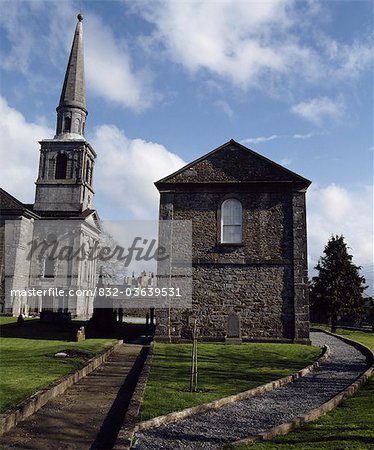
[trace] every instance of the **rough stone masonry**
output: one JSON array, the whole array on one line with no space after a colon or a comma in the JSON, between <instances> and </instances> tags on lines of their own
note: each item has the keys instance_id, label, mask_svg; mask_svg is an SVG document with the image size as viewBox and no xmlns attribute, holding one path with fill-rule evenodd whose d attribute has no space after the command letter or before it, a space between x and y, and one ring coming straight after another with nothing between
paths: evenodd
<instances>
[{"instance_id":1,"label":"rough stone masonry","mask_svg":"<svg viewBox=\"0 0 374 450\"><path fill-rule=\"evenodd\" d=\"M155 183L160 193L160 220L192 220L192 309L157 310L157 333L159 337L171 337L177 340L191 337L193 318L198 318L200 333L205 339L222 340L227 336L227 321L230 314L235 312L240 318L242 340L252 339L309 343L309 312L307 282L306 216L305 193L310 181L231 140L225 144L163 179Z\"/></svg>"}]
</instances>

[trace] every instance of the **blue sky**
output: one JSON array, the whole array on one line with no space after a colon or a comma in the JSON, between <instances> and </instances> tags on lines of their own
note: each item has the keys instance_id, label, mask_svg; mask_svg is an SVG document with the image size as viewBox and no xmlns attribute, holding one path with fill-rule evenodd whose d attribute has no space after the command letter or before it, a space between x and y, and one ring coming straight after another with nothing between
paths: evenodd
<instances>
[{"instance_id":1,"label":"blue sky","mask_svg":"<svg viewBox=\"0 0 374 450\"><path fill-rule=\"evenodd\" d=\"M152 219L157 217L158 197L153 182L232 138L313 181L308 196L309 266L314 266L331 234L343 234L369 282L373 280L373 1L305 1L277 0L264 2L244 1L77 1L1 0L2 15L0 19L1 73L0 124L1 130L2 186L23 201L33 203L38 161L38 140L54 136L56 110L78 12L83 11L88 115L86 136L99 154L95 170L96 207L105 219Z\"/></svg>"}]
</instances>

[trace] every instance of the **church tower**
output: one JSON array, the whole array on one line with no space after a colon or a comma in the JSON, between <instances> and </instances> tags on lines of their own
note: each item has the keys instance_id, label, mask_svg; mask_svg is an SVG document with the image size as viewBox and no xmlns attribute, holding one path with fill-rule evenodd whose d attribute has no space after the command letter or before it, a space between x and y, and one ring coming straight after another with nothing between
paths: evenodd
<instances>
[{"instance_id":1,"label":"church tower","mask_svg":"<svg viewBox=\"0 0 374 450\"><path fill-rule=\"evenodd\" d=\"M79 14L63 86L57 112L56 134L53 139L41 140L39 171L38 178L36 182L36 193L34 210L44 215L51 213L67 213L71 215L77 214L91 208L94 192L92 186L93 170L96 153L84 137L84 131L87 114L85 95L84 61L83 50L83 29L82 24L83 16Z\"/></svg>"}]
</instances>

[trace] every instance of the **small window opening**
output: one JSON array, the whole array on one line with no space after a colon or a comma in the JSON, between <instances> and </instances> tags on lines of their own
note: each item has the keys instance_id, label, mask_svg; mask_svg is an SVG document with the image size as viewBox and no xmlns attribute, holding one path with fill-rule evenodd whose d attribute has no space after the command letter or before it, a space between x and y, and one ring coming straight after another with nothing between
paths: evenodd
<instances>
[{"instance_id":1,"label":"small window opening","mask_svg":"<svg viewBox=\"0 0 374 450\"><path fill-rule=\"evenodd\" d=\"M64 132L70 132L71 130L71 118L69 117L65 117L64 120Z\"/></svg>"},{"instance_id":2,"label":"small window opening","mask_svg":"<svg viewBox=\"0 0 374 450\"><path fill-rule=\"evenodd\" d=\"M66 179L67 169L67 156L64 154L58 154L56 162L55 177L55 179Z\"/></svg>"},{"instance_id":3,"label":"small window opening","mask_svg":"<svg viewBox=\"0 0 374 450\"><path fill-rule=\"evenodd\" d=\"M44 278L55 278L55 260L50 256L48 257L47 257L45 261L44 274Z\"/></svg>"}]
</instances>

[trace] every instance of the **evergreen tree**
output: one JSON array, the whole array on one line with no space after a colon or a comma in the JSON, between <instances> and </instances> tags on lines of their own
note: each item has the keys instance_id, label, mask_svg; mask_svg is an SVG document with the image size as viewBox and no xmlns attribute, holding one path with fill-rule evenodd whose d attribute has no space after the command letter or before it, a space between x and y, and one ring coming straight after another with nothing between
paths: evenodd
<instances>
[{"instance_id":1,"label":"evergreen tree","mask_svg":"<svg viewBox=\"0 0 374 450\"><path fill-rule=\"evenodd\" d=\"M359 275L359 271L362 267L357 266L352 263L352 256L348 252L344 237L335 235L331 237L324 249L324 256L321 257L315 269L319 272L317 276L313 277L311 285L310 298L312 309L330 319L331 323L331 331L335 332L338 318L345 315L349 315L354 319L358 319L363 316L364 308L364 300L362 295L367 286L365 286L365 278Z\"/></svg>"}]
</instances>

